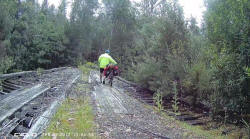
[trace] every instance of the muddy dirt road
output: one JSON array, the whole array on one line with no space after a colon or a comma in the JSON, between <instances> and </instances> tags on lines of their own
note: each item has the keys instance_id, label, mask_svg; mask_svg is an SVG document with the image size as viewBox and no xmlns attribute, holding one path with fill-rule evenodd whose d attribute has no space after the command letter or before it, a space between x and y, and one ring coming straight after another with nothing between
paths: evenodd
<instances>
[{"instance_id":1,"label":"muddy dirt road","mask_svg":"<svg viewBox=\"0 0 250 139\"><path fill-rule=\"evenodd\" d=\"M104 85L99 83L99 75L97 71L92 71L89 77L89 81L93 86L93 91L91 97L94 103L94 108L96 116L97 130L98 134L103 138L165 138L163 139L172 138L189 138L183 135L185 129L178 128L170 121L165 118L161 116L144 104L140 102L134 98L130 97L123 89L124 88L119 87L120 82L118 80L114 80L114 84L112 88L108 85ZM196 137L201 138L203 137ZM191 138L197 138L193 137Z\"/></svg>"}]
</instances>

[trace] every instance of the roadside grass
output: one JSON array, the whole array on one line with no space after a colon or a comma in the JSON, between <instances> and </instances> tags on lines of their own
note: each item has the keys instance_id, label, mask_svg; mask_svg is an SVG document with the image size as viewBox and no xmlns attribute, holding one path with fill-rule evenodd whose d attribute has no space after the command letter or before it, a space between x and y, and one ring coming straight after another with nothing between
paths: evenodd
<instances>
[{"instance_id":1,"label":"roadside grass","mask_svg":"<svg viewBox=\"0 0 250 139\"><path fill-rule=\"evenodd\" d=\"M223 125L213 129L205 129L204 126L195 125L197 126L189 125L188 123L177 120L174 117L170 116L163 112L159 112L158 110L159 109L154 106L144 106L153 110L157 113L164 117L164 121L166 125L167 126L171 128L178 128L183 129L183 134L182 132L183 138L194 138L198 136L209 139L237 139L235 138L249 139L248 135L246 133L245 129L236 127L237 126L231 125ZM222 135L222 132L226 129L233 129L235 130L231 132L226 135ZM212 123L210 124L214 124L216 123Z\"/></svg>"},{"instance_id":2,"label":"roadside grass","mask_svg":"<svg viewBox=\"0 0 250 139\"><path fill-rule=\"evenodd\" d=\"M49 139L56 136L57 137L64 139L69 138L75 139L82 138L88 138L93 139L97 138L96 134L95 133L94 121L94 117L91 106L88 103L89 100L80 98L81 99L72 99L68 98L61 106L53 118L50 125L42 136L42 139Z\"/></svg>"},{"instance_id":3,"label":"roadside grass","mask_svg":"<svg viewBox=\"0 0 250 139\"><path fill-rule=\"evenodd\" d=\"M88 75L90 71L94 69L98 69L98 66L96 64L89 62L85 63L83 66L82 64L78 65L78 69L82 71L84 73L82 74L87 74Z\"/></svg>"},{"instance_id":4,"label":"roadside grass","mask_svg":"<svg viewBox=\"0 0 250 139\"><path fill-rule=\"evenodd\" d=\"M49 139L53 138L66 139L70 138L71 139L77 139L81 138L94 139L99 138L96 133L95 127L94 118L95 117L93 113L92 108L89 103L90 99L90 98L87 94L90 90L89 84L84 84L89 81L88 80L89 73L93 64L88 62L84 65L79 65L78 67L82 72L81 81L85 82L84 83L78 84L73 90L73 97L68 97L62 104L58 109L49 126L44 134L43 133L41 139Z\"/></svg>"},{"instance_id":5,"label":"roadside grass","mask_svg":"<svg viewBox=\"0 0 250 139\"><path fill-rule=\"evenodd\" d=\"M82 71L83 75L82 73L82 80L84 81L88 81L90 71L94 69L98 69L98 66L96 64L89 62L85 63L84 65L80 64L82 65L78 65L78 69Z\"/></svg>"}]
</instances>

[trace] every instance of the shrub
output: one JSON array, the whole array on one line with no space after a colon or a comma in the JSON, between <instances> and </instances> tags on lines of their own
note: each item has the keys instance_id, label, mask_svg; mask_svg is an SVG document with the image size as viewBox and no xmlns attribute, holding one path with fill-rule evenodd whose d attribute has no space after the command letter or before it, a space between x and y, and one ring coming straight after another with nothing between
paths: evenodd
<instances>
[{"instance_id":1,"label":"shrub","mask_svg":"<svg viewBox=\"0 0 250 139\"><path fill-rule=\"evenodd\" d=\"M14 64L14 62L12 58L6 56L6 57L0 59L0 74L3 73L7 73L7 72Z\"/></svg>"},{"instance_id":2,"label":"shrub","mask_svg":"<svg viewBox=\"0 0 250 139\"><path fill-rule=\"evenodd\" d=\"M241 62L241 56L237 54L235 54L227 53L226 51L222 51L220 55L220 58L214 60L213 65L215 69L214 74L214 79L213 81L216 86L216 91L214 95L215 99L213 105L213 107L217 109L214 114L215 114L221 111L223 107L227 107L229 112L231 112L231 118L233 113L237 113L238 115L242 114L249 113L249 101L248 103L249 97L249 80L247 76Z\"/></svg>"},{"instance_id":3,"label":"shrub","mask_svg":"<svg viewBox=\"0 0 250 139\"><path fill-rule=\"evenodd\" d=\"M147 87L153 91L157 91L157 89L161 87L161 82L162 74L160 70L160 64L156 62L156 60L155 59L150 57L146 57L144 62L139 63L134 67L135 69L133 76L134 80L138 83L139 83L145 87Z\"/></svg>"},{"instance_id":4,"label":"shrub","mask_svg":"<svg viewBox=\"0 0 250 139\"><path fill-rule=\"evenodd\" d=\"M212 75L212 71L205 66L205 64L200 62L200 63L195 64L190 68L188 70L187 75L184 81L183 80L183 85L185 92L186 93L195 97L197 97L193 99L195 101L191 103L195 106L197 98L204 98L202 99L207 100L212 93L213 89L213 84L211 83Z\"/></svg>"}]
</instances>

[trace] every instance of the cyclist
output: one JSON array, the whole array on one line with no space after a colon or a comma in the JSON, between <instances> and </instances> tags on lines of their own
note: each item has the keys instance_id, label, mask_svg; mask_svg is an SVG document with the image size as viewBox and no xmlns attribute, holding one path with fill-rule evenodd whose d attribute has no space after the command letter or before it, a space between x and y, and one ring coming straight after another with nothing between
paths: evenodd
<instances>
[{"instance_id":1,"label":"cyclist","mask_svg":"<svg viewBox=\"0 0 250 139\"><path fill-rule=\"evenodd\" d=\"M109 56L110 52L109 50L106 50L105 53L100 55L98 59L100 70L100 82L104 84L105 84L105 78L102 82L102 76L104 76L106 75L103 75L104 67L105 69L107 65L112 64L116 65L117 63L110 55Z\"/></svg>"}]
</instances>

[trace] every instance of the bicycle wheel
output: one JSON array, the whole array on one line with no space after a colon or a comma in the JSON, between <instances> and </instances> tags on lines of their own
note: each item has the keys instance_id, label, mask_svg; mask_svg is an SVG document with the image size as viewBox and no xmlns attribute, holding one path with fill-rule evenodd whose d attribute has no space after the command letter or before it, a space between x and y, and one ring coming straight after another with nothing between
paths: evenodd
<instances>
[{"instance_id":1,"label":"bicycle wheel","mask_svg":"<svg viewBox=\"0 0 250 139\"><path fill-rule=\"evenodd\" d=\"M113 80L113 72L111 72L109 76L109 84L112 88Z\"/></svg>"}]
</instances>

